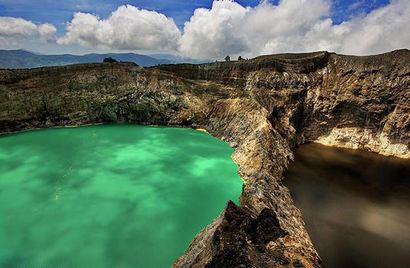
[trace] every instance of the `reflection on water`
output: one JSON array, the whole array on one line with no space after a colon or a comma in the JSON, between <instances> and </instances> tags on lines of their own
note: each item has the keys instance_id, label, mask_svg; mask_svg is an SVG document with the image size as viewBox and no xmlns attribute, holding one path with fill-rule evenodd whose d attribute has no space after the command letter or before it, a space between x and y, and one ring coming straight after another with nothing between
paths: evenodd
<instances>
[{"instance_id":1,"label":"reflection on water","mask_svg":"<svg viewBox=\"0 0 410 268\"><path fill-rule=\"evenodd\" d=\"M188 129L123 126L100 126L71 129L50 129L0 137L0 267L99 267L132 267L155 268L170 267L176 258L182 254L197 233L219 215L229 199L237 201L241 191L242 184L237 172L237 168L230 157L233 151L227 144L204 133Z\"/></svg>"},{"instance_id":2,"label":"reflection on water","mask_svg":"<svg viewBox=\"0 0 410 268\"><path fill-rule=\"evenodd\" d=\"M295 153L295 160L286 175L286 184L289 188L298 208L302 211L308 232L326 267L334 268L343 267L410 267L410 161L380 156L375 154L361 151L333 148L317 144L310 144L299 147Z\"/></svg>"}]
</instances>

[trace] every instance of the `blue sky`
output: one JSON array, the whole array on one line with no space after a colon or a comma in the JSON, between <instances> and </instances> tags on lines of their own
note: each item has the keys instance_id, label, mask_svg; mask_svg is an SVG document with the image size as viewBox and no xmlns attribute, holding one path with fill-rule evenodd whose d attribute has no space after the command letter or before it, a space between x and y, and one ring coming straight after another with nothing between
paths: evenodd
<instances>
[{"instance_id":1,"label":"blue sky","mask_svg":"<svg viewBox=\"0 0 410 268\"><path fill-rule=\"evenodd\" d=\"M348 54L365 55L384 52L395 49L410 47L410 32L407 27L410 23L410 0L219 0L164 0L160 1L148 0L0 0L0 49L15 49L20 48L48 54L102 52L128 52L151 53L164 52L202 59L212 59L219 58L226 54L239 55L250 57L262 54L286 52L300 52L325 50ZM202 8L198 14L193 14L198 8Z\"/></svg>"},{"instance_id":2,"label":"blue sky","mask_svg":"<svg viewBox=\"0 0 410 268\"><path fill-rule=\"evenodd\" d=\"M42 23L48 22L54 24L61 34L64 31L65 23L71 20L73 13L78 11L96 14L103 18L107 17L119 6L125 4L130 4L140 8L158 11L174 19L178 27L182 29L185 21L189 20L196 8L209 8L212 4L212 0L160 0L134 0L128 1L106 0L63 0L59 1L55 0L0 0L0 16L21 17L35 22ZM389 0L334 0L332 3L332 17L335 23L339 23L358 13L367 13L372 10L388 4ZM238 0L237 2L244 6L255 6L259 4L260 0ZM277 4L279 0L271 0L270 3Z\"/></svg>"}]
</instances>

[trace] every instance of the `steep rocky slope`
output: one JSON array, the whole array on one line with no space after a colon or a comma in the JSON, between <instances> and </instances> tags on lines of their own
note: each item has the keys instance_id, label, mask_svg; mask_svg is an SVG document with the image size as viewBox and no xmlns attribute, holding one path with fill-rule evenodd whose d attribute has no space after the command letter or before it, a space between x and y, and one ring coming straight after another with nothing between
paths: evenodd
<instances>
[{"instance_id":1,"label":"steep rocky slope","mask_svg":"<svg viewBox=\"0 0 410 268\"><path fill-rule=\"evenodd\" d=\"M315 141L332 145L371 150L382 154L410 158L410 50L401 50L381 55L365 57L344 56L325 52L263 56L247 61L193 65L166 65L145 69L132 64L93 64L23 70L0 70L0 132L4 133L34 128L114 122L169 125L204 128L213 135L230 143L236 149L232 157L239 167L239 173L245 181L240 208L230 203L217 219L197 235L184 255L175 262L175 267L321 267L321 262L306 232L300 212L294 205L288 190L282 183L282 175L292 157L292 148L302 143Z\"/></svg>"}]
</instances>

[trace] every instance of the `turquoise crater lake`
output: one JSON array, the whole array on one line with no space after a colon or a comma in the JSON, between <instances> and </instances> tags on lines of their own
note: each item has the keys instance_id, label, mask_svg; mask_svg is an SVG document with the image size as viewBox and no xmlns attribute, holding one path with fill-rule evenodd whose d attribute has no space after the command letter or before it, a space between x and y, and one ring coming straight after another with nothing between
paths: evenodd
<instances>
[{"instance_id":1,"label":"turquoise crater lake","mask_svg":"<svg viewBox=\"0 0 410 268\"><path fill-rule=\"evenodd\" d=\"M189 129L133 126L129 125L106 125L89 127L39 130L0 137L0 267L170 267L177 257L181 255L197 233L219 215L229 199L237 202L241 191L242 183L237 173L237 167L230 157L233 151L227 144L205 133Z\"/></svg>"}]
</instances>

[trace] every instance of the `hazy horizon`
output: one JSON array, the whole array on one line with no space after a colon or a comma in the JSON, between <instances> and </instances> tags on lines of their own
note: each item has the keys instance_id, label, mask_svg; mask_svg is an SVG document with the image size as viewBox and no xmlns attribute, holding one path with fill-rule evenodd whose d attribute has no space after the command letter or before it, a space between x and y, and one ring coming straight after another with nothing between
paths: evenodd
<instances>
[{"instance_id":1,"label":"hazy horizon","mask_svg":"<svg viewBox=\"0 0 410 268\"><path fill-rule=\"evenodd\" d=\"M408 28L410 21L410 0L363 0L359 1L321 0L248 0L214 0L183 2L175 0L156 2L144 0L125 1L109 0L102 3L95 0L71 0L58 3L48 0L31 1L27 0L10 1L0 0L0 49L22 49L42 54L55 55L65 54L82 55L92 53L133 53L147 55L165 53L195 59L219 59L227 55L234 57L241 56L249 58L260 55L284 53L297 53L319 51L333 51L340 54L359 55L367 55L378 54L398 49L410 48L410 35Z\"/></svg>"}]
</instances>

